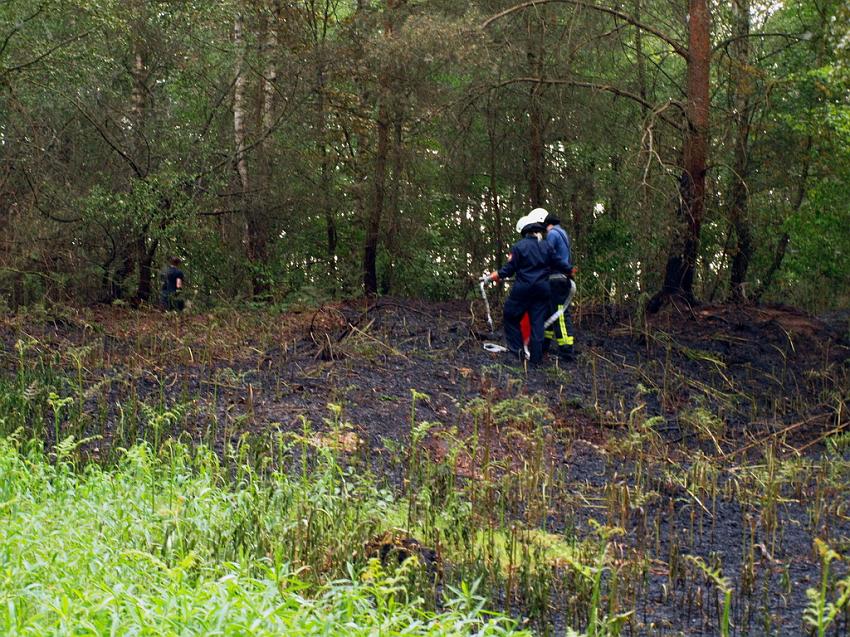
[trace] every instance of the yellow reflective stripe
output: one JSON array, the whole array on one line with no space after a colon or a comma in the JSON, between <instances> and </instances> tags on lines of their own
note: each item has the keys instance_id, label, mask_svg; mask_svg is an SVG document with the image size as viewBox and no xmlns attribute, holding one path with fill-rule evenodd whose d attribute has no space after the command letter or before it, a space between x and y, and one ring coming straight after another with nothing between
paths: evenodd
<instances>
[{"instance_id":1,"label":"yellow reflective stripe","mask_svg":"<svg viewBox=\"0 0 850 637\"><path fill-rule=\"evenodd\" d=\"M554 331L552 330L545 330L544 333L544 338L547 339L553 339L554 337Z\"/></svg>"},{"instance_id":2,"label":"yellow reflective stripe","mask_svg":"<svg viewBox=\"0 0 850 637\"><path fill-rule=\"evenodd\" d=\"M557 340L558 345L572 345L573 338L568 334L568 332L566 324L565 309L559 317L560 336ZM558 306L559 311L562 310L563 306Z\"/></svg>"}]
</instances>

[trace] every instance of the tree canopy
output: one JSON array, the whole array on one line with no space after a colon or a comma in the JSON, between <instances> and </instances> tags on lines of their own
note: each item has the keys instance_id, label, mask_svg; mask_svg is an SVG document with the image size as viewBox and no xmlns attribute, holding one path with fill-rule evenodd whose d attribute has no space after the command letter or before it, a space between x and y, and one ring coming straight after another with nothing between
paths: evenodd
<instances>
[{"instance_id":1,"label":"tree canopy","mask_svg":"<svg viewBox=\"0 0 850 637\"><path fill-rule=\"evenodd\" d=\"M517 218L539 205L559 215L573 240L583 296L609 302L686 300L780 301L818 310L850 303L850 10L842 0L785 0L781 2L685 0L428 0L223 0L216 3L127 0L3 0L0 10L0 297L7 308L41 301L151 301L158 285L157 272L170 254L182 256L199 303L234 298L273 302L379 293L445 298L467 295L477 274L503 260Z\"/></svg>"}]
</instances>

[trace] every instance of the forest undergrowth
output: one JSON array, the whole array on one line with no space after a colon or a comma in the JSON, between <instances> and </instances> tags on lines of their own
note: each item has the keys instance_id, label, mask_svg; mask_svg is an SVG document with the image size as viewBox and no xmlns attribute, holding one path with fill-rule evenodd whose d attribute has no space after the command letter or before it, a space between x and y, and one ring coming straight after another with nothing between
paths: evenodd
<instances>
[{"instance_id":1,"label":"forest undergrowth","mask_svg":"<svg viewBox=\"0 0 850 637\"><path fill-rule=\"evenodd\" d=\"M527 630L538 634L635 635L846 635L850 629L850 516L850 433L846 431L850 375L847 316L832 317L830 324L791 309L716 306L646 318L622 308L578 307L576 318L581 351L575 364L523 369L481 349L485 332L476 303L440 304L380 298L280 314L260 311L175 315L115 308L85 309L55 308L3 320L0 377L0 556L0 623L4 634L358 634L502 634Z\"/></svg>"}]
</instances>

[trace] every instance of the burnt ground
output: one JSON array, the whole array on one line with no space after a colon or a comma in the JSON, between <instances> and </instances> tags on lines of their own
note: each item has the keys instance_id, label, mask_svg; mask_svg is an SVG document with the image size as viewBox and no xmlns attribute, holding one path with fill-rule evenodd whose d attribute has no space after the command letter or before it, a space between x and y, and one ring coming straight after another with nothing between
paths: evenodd
<instances>
[{"instance_id":1,"label":"burnt ground","mask_svg":"<svg viewBox=\"0 0 850 637\"><path fill-rule=\"evenodd\" d=\"M822 570L812 542L819 537L842 554L850 550L850 471L844 472L850 393L850 316L838 312L821 320L790 308L706 306L690 312L672 308L643 321L625 308L579 307L575 316L579 354L576 362L525 369L481 347L487 331L478 302L432 303L395 299L339 304L285 314L224 312L181 316L113 308L70 310L6 319L1 328L3 375L12 380L23 365L42 365L63 382L68 395L84 393L90 420L80 435L101 436L89 446L90 456L103 458L111 448L154 433L142 404L161 411L178 405L180 430L155 432L214 443L221 450L247 432L259 436L275 431L305 432L305 419L320 441L333 427L332 405L338 405L350 430L338 445L361 458L391 486L404 480L398 454L410 439L412 424L432 423L420 445L436 463L450 457L458 482L482 479L482 448L503 474L523 474L535 452L548 481L548 498L540 512L519 499L506 506L509 514L569 537L585 538L593 534L594 521L625 530L612 541L607 588L618 578L618 611L634 609L623 635L718 635L718 586L692 559L698 556L729 580L733 589L732 622L734 635L805 635L806 588L818 586ZM558 609L570 607L570 591L553 586L549 614L539 628L581 623L583 618ZM847 634L849 623L842 613L828 634ZM521 601L510 605L514 613L524 613ZM24 343L23 359L14 343Z\"/></svg>"}]
</instances>

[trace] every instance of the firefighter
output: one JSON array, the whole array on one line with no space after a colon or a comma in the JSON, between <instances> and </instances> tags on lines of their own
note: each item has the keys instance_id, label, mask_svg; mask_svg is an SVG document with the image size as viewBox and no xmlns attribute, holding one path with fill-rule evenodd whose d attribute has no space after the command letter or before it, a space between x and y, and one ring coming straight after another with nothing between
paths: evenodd
<instances>
[{"instance_id":1,"label":"firefighter","mask_svg":"<svg viewBox=\"0 0 850 637\"><path fill-rule=\"evenodd\" d=\"M184 308L184 302L182 294L185 277L184 272L180 269L181 261L180 257L172 257L169 261L169 266L161 273L162 281L162 286L160 298L162 308L167 311L172 310L182 311Z\"/></svg>"},{"instance_id":2,"label":"firefighter","mask_svg":"<svg viewBox=\"0 0 850 637\"><path fill-rule=\"evenodd\" d=\"M561 227L559 218L547 212L544 222L547 230L546 237L556 256L559 266L549 277L550 295L549 316L552 322L544 332L545 340L544 349L549 350L549 345L554 343L556 347L555 353L562 360L571 362L574 358L574 334L569 305L575 292L575 284L573 278L573 266L571 258L571 242L565 230Z\"/></svg>"},{"instance_id":3,"label":"firefighter","mask_svg":"<svg viewBox=\"0 0 850 637\"><path fill-rule=\"evenodd\" d=\"M514 276L514 282L504 307L503 320L507 346L512 355L521 359L525 358L520 323L524 314L528 313L531 325L531 337L529 345L529 359L532 364L538 364L542 359L545 321L548 313L550 292L549 277L553 270L563 271L552 247L544 237L546 212L538 209L519 219L516 230L523 236L511 249L509 258L499 271L490 273L489 278L495 282Z\"/></svg>"}]
</instances>

